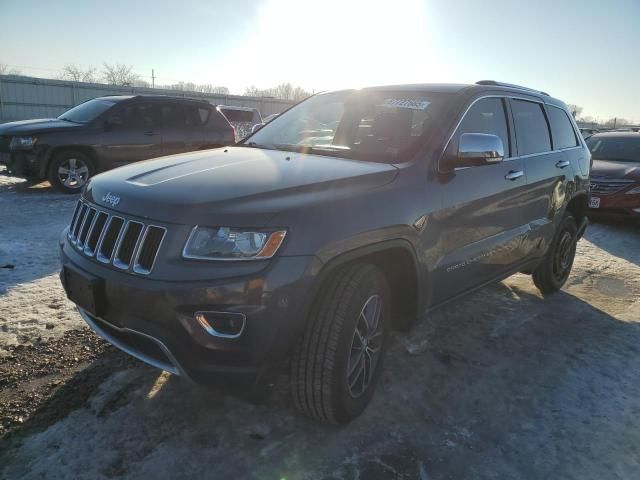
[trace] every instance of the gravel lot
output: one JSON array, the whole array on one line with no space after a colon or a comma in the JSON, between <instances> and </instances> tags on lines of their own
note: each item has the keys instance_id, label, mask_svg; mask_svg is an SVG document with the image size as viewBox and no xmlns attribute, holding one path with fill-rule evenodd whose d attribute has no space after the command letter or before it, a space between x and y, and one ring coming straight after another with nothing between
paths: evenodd
<instances>
[{"instance_id":1,"label":"gravel lot","mask_svg":"<svg viewBox=\"0 0 640 480\"><path fill-rule=\"evenodd\" d=\"M469 478L640 479L640 227L594 223L580 243L573 274L563 292L543 299L527 276L519 275L484 289L433 314L407 334L395 334L379 390L365 414L345 428L327 428L297 415L287 392L287 379L283 375L266 404L254 405L220 390L195 387L130 359L95 337L85 326L64 295L57 277L57 237L71 216L76 198L53 193L46 185L34 186L0 175L0 437L0 478L175 479L183 477L259 479L465 479Z\"/></svg>"}]
</instances>

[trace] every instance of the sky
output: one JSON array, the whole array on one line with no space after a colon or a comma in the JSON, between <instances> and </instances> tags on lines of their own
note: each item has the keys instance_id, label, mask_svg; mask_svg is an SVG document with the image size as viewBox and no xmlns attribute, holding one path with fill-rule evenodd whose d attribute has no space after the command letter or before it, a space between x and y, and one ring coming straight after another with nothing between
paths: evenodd
<instances>
[{"instance_id":1,"label":"sky","mask_svg":"<svg viewBox=\"0 0 640 480\"><path fill-rule=\"evenodd\" d=\"M66 64L101 67L102 62L133 64L135 72L149 82L154 68L157 84L168 84L180 81L228 86L233 93L242 93L249 84L265 89L287 81L311 91L400 83L471 83L486 78L537 88L565 101L583 107L583 114L602 120L620 116L640 124L640 0L327 0L310 2L303 0L139 0L0 0L0 62L29 75L55 78Z\"/></svg>"}]
</instances>

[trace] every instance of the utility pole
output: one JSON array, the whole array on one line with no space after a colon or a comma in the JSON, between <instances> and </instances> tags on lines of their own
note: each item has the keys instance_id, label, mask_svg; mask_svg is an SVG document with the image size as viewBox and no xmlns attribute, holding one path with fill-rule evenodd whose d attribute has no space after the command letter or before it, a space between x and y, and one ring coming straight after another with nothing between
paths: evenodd
<instances>
[{"instance_id":1,"label":"utility pole","mask_svg":"<svg viewBox=\"0 0 640 480\"><path fill-rule=\"evenodd\" d=\"M155 88L155 76L154 69L152 69L152 88Z\"/></svg>"}]
</instances>

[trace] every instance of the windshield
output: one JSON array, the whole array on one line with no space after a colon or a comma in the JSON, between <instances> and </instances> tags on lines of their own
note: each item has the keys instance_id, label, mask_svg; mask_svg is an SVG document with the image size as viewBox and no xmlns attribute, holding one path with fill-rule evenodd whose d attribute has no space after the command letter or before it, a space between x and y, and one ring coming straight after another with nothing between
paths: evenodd
<instances>
[{"instance_id":1,"label":"windshield","mask_svg":"<svg viewBox=\"0 0 640 480\"><path fill-rule=\"evenodd\" d=\"M116 102L111 100L101 99L94 99L83 103L69 110L57 118L75 123L81 123L83 124L88 123L113 106Z\"/></svg>"},{"instance_id":2,"label":"windshield","mask_svg":"<svg viewBox=\"0 0 640 480\"><path fill-rule=\"evenodd\" d=\"M591 137L586 141L587 145L591 152L594 159L615 161L640 162L640 134L636 137L627 136L613 137L605 137L595 136Z\"/></svg>"},{"instance_id":3,"label":"windshield","mask_svg":"<svg viewBox=\"0 0 640 480\"><path fill-rule=\"evenodd\" d=\"M397 163L410 159L421 145L431 126L435 115L434 104L443 94L409 91L356 90L315 95L274 119L245 141L246 145L283 150L296 151L361 160Z\"/></svg>"}]
</instances>

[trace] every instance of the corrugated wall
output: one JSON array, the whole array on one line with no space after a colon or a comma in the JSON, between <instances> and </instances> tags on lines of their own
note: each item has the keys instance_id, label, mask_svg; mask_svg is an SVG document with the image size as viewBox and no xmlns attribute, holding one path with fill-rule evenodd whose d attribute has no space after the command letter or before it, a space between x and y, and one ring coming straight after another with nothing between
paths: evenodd
<instances>
[{"instance_id":1,"label":"corrugated wall","mask_svg":"<svg viewBox=\"0 0 640 480\"><path fill-rule=\"evenodd\" d=\"M243 106L257 108L263 116L281 112L290 106L292 102L270 98L261 98L231 95L208 94L195 92L184 92L173 90L156 89L137 87L125 87L58 80L6 75L0 75L0 123L4 122L27 119L56 117L73 106L92 98L108 95L129 94L147 94L181 96L205 99L214 105L226 105Z\"/></svg>"}]
</instances>

